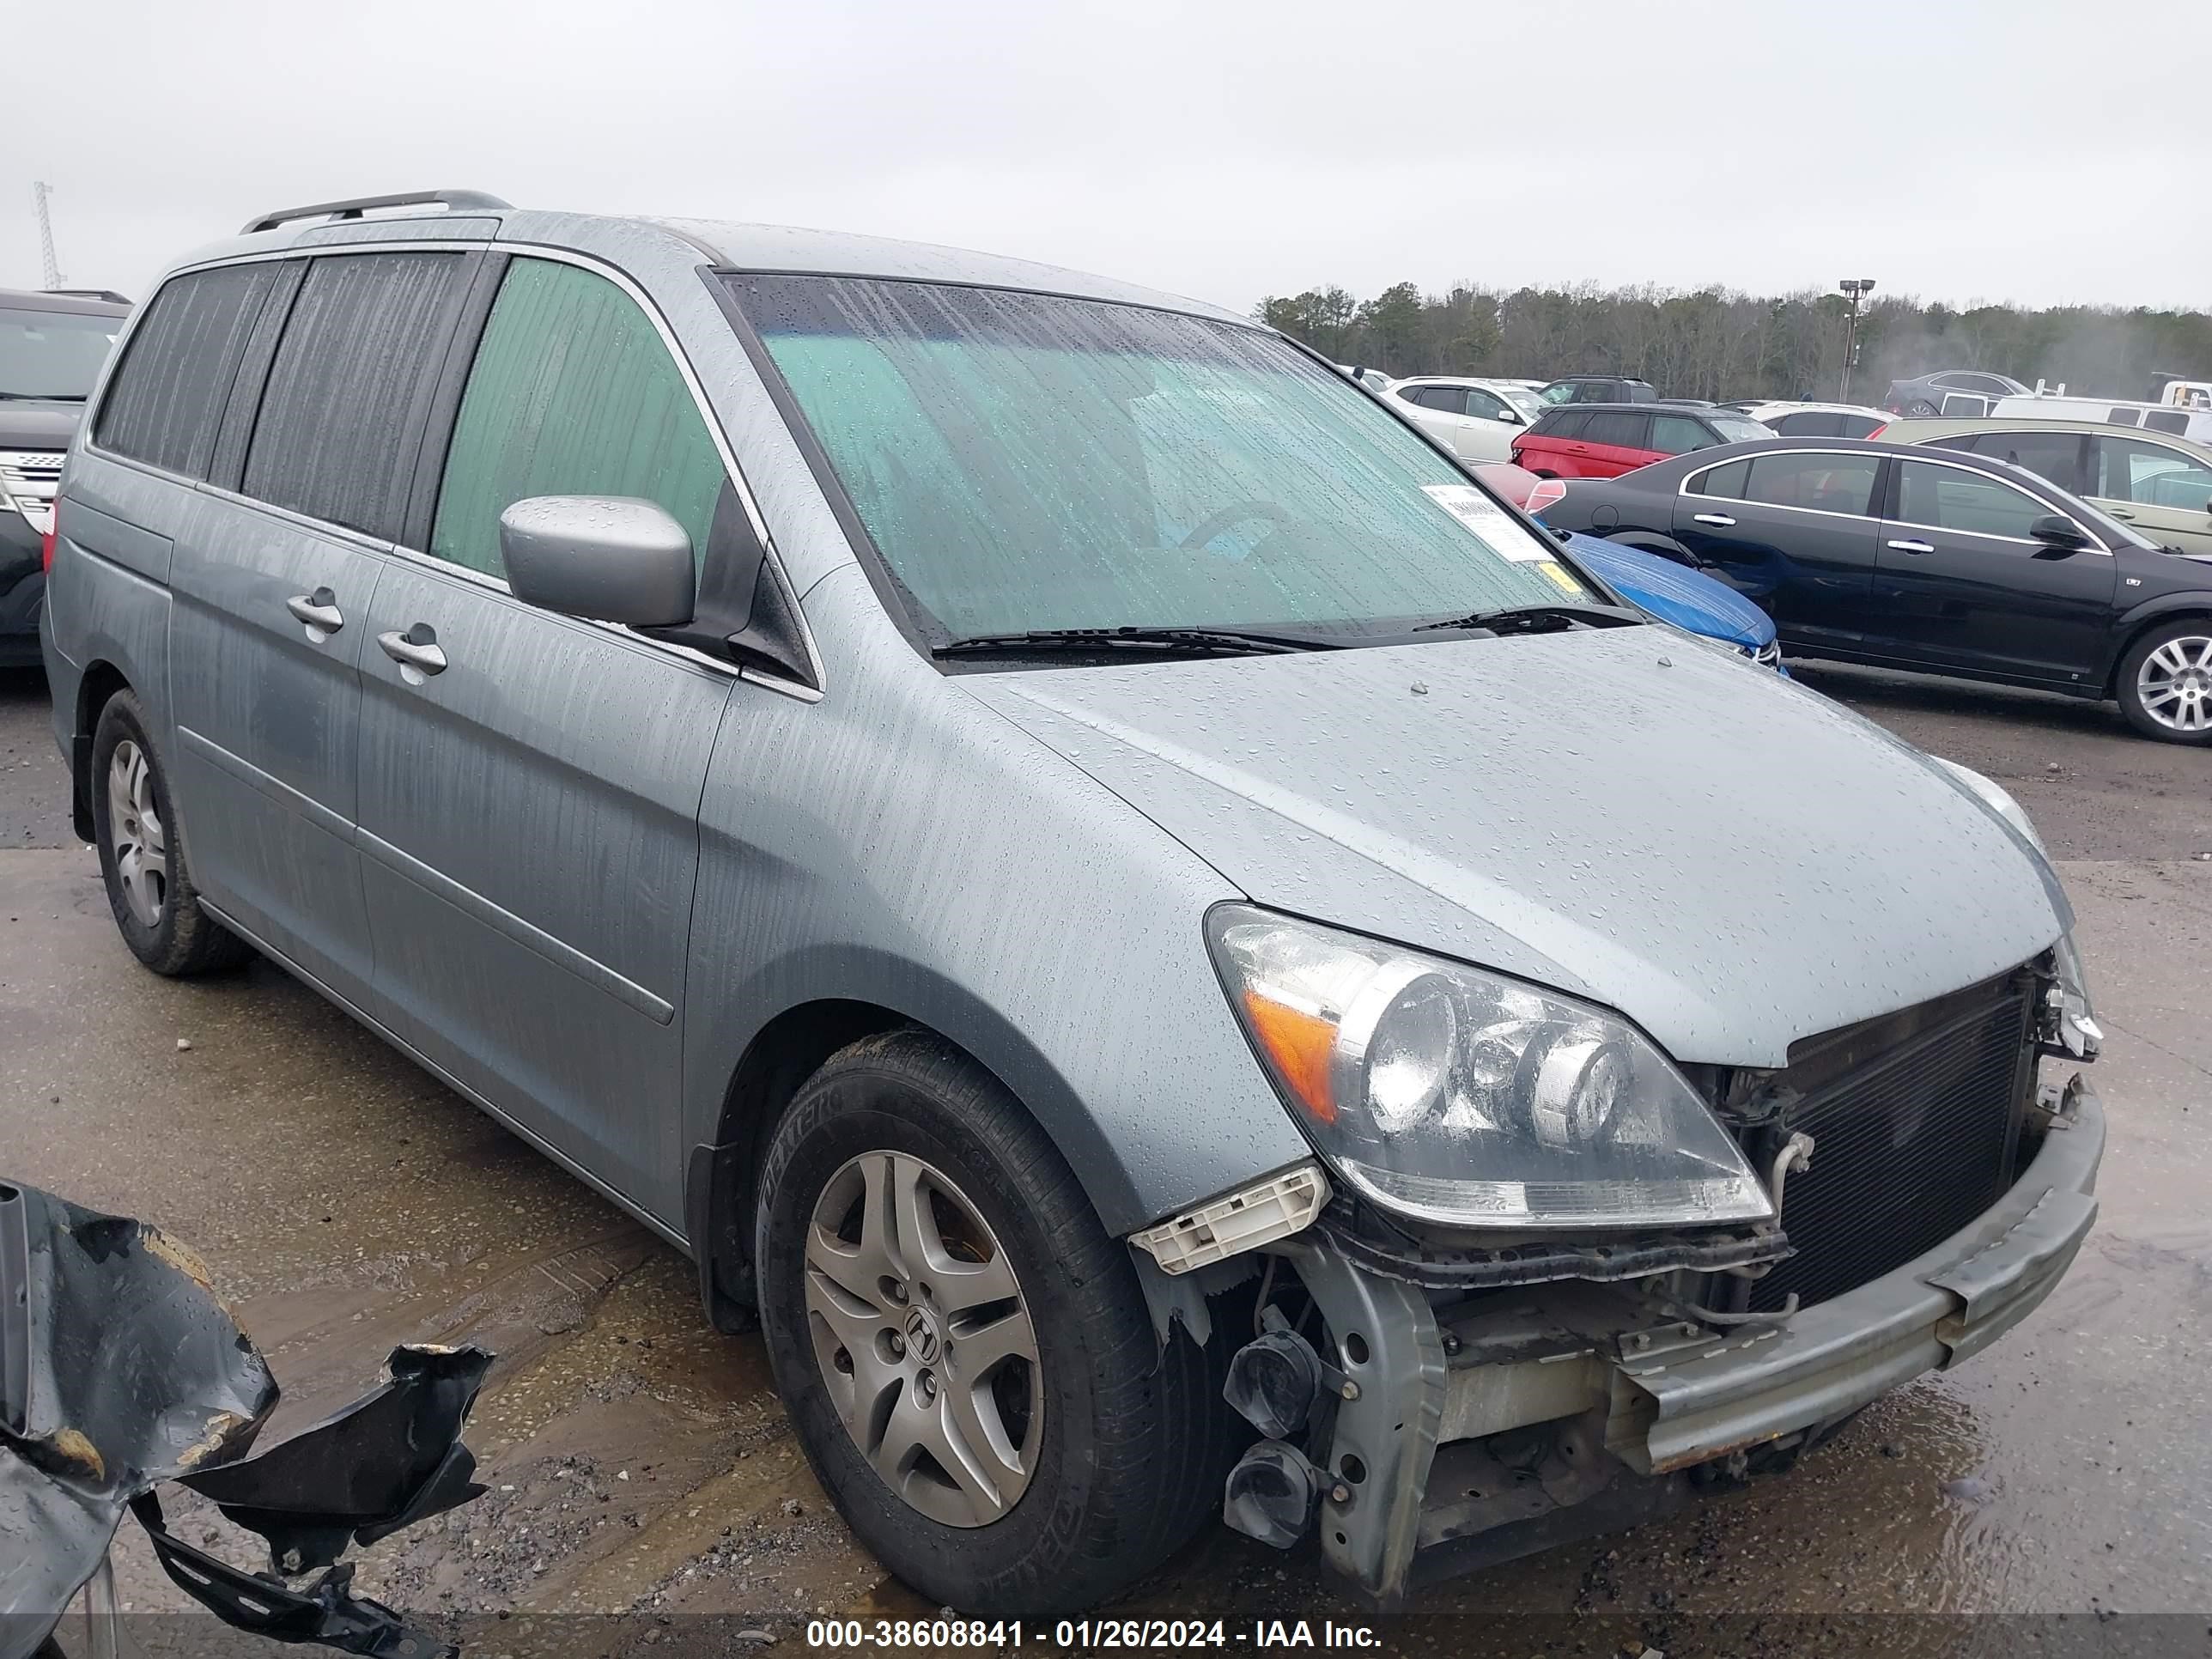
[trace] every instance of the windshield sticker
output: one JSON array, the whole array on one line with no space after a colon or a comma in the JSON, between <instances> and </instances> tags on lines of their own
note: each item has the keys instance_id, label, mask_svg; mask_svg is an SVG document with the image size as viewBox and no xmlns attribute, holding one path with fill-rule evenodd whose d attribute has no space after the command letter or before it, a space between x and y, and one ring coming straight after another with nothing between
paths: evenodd
<instances>
[{"instance_id":1,"label":"windshield sticker","mask_svg":"<svg viewBox=\"0 0 2212 1659\"><path fill-rule=\"evenodd\" d=\"M1514 562L1531 562L1547 560L1549 555L1494 501L1472 485L1422 485L1423 493L1483 540L1498 556Z\"/></svg>"},{"instance_id":2,"label":"windshield sticker","mask_svg":"<svg viewBox=\"0 0 2212 1659\"><path fill-rule=\"evenodd\" d=\"M1544 559L1536 565L1538 569L1570 596L1579 599L1586 596L1586 589L1557 562L1550 559Z\"/></svg>"}]
</instances>

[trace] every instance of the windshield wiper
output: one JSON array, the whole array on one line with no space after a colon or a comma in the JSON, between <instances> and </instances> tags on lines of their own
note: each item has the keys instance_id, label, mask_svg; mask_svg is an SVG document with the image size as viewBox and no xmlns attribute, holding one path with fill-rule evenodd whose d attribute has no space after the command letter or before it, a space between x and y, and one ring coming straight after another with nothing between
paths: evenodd
<instances>
[{"instance_id":1,"label":"windshield wiper","mask_svg":"<svg viewBox=\"0 0 2212 1659\"><path fill-rule=\"evenodd\" d=\"M0 398L27 401L85 402L88 394L76 393L35 393L9 391L0 391Z\"/></svg>"},{"instance_id":2,"label":"windshield wiper","mask_svg":"<svg viewBox=\"0 0 2212 1659\"><path fill-rule=\"evenodd\" d=\"M955 640L933 649L934 657L1021 653L1036 650L1082 650L1206 651L1252 654L1340 648L1335 641L1236 629L1129 626L1113 629L1062 629L969 637Z\"/></svg>"},{"instance_id":3,"label":"windshield wiper","mask_svg":"<svg viewBox=\"0 0 2212 1659\"><path fill-rule=\"evenodd\" d=\"M1539 603L1475 612L1462 617L1419 625L1413 632L1448 629L1486 629L1493 633L1546 631L1583 626L1629 626L1642 622L1641 617L1621 608L1590 605Z\"/></svg>"}]
</instances>

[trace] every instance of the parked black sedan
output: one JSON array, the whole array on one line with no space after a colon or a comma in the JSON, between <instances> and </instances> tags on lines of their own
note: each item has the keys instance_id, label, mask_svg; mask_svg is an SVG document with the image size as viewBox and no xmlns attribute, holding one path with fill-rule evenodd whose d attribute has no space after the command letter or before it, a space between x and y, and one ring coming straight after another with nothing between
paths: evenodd
<instances>
[{"instance_id":1,"label":"parked black sedan","mask_svg":"<svg viewBox=\"0 0 2212 1659\"><path fill-rule=\"evenodd\" d=\"M2038 476L1991 458L1844 440L1773 440L1695 451L1607 480L1575 480L1542 514L1547 524L1637 545L1702 569L1736 587L1773 616L1784 652L2053 690L2089 698L2115 698L2136 730L2163 741L2212 744L2212 558L2167 551Z\"/></svg>"}]
</instances>

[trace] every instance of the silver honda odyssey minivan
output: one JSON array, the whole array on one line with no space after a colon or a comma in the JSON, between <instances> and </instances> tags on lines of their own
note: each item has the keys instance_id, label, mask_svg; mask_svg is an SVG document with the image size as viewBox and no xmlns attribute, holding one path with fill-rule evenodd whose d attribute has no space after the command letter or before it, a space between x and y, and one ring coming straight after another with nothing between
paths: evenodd
<instances>
[{"instance_id":1,"label":"silver honda odyssey minivan","mask_svg":"<svg viewBox=\"0 0 2212 1659\"><path fill-rule=\"evenodd\" d=\"M1703 1474L1781 1467L1887 1389L1976 1354L2049 1295L2092 1224L2103 1116L2075 1073L2099 1042L2057 879L2014 804L1807 690L1638 616L1414 427L1298 345L1243 317L1112 280L943 248L750 225L578 217L449 191L278 212L174 266L132 320L64 465L43 629L58 730L124 942L155 973L189 975L265 954L691 1255L714 1324L761 1330L799 1437L847 1521L892 1571L935 1601L1010 1618L1090 1607L1155 1566L1207 1517L1322 1559L1383 1607L1441 1575L1663 1511Z\"/></svg>"}]
</instances>

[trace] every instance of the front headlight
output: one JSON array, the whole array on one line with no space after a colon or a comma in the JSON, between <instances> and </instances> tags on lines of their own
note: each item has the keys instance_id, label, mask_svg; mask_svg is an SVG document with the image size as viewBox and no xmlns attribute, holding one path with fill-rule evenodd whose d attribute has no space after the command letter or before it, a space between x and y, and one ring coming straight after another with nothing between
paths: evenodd
<instances>
[{"instance_id":1,"label":"front headlight","mask_svg":"<svg viewBox=\"0 0 2212 1659\"><path fill-rule=\"evenodd\" d=\"M2059 1035L2063 1045L2077 1058L2093 1061L2101 1048L2102 1030L2094 1017L2094 1012L2079 952L2070 933L2061 936L2054 949L2060 999Z\"/></svg>"},{"instance_id":2,"label":"front headlight","mask_svg":"<svg viewBox=\"0 0 2212 1659\"><path fill-rule=\"evenodd\" d=\"M1208 913L1209 944L1249 1037L1317 1148L1349 1185L1386 1209L1438 1225L1516 1229L1674 1226L1771 1219L1769 1198L1742 1154L1677 1068L1636 1029L1601 1010L1537 988L1437 957L1233 903Z\"/></svg>"}]
</instances>

